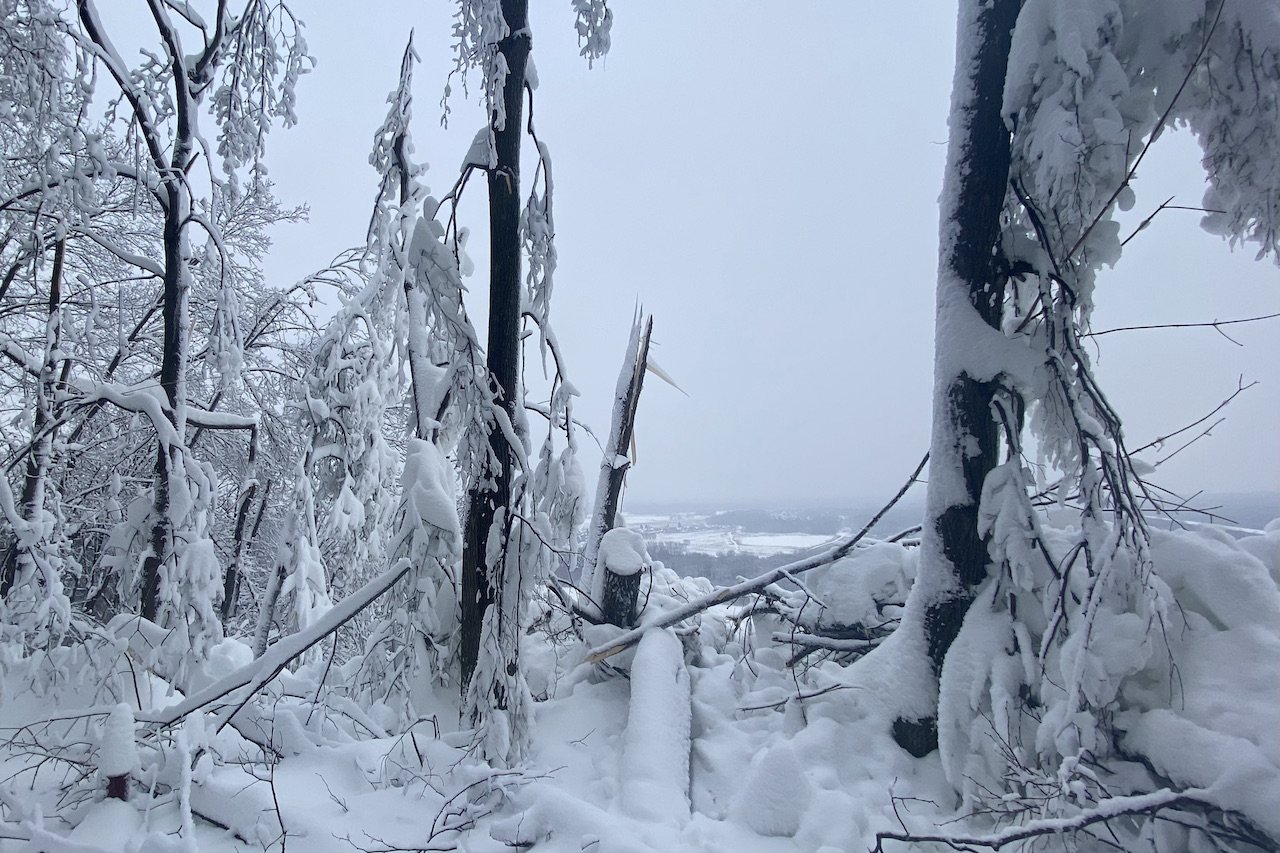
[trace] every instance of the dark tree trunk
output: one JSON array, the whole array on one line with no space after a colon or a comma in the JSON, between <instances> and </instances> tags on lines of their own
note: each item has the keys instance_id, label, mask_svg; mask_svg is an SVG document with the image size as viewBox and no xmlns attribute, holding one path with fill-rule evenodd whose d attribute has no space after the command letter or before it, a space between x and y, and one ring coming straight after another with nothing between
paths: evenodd
<instances>
[{"instance_id":1,"label":"dark tree trunk","mask_svg":"<svg viewBox=\"0 0 1280 853\"><path fill-rule=\"evenodd\" d=\"M998 267L1000 220L1009 179L1011 138L1000 111L1012 34L1021 0L962 0L949 145L947 183L944 193L938 307L939 329L947 322L946 312L958 309L951 288L964 287L969 302L988 326L999 330L1005 283ZM962 373L935 375L934 443L931 452L930 493L922 553L921 581L936 588L925 601L923 627L932 672L937 676L979 584L987 576L988 546L976 530L983 481L998 462L998 431L990 409L997 384ZM925 755L937 746L936 718L898 720L893 727L896 741L914 755ZM964 495L945 491L944 482L955 480L958 473ZM940 333L939 347L953 344ZM924 581L926 571L939 575Z\"/></svg>"},{"instance_id":2,"label":"dark tree trunk","mask_svg":"<svg viewBox=\"0 0 1280 853\"><path fill-rule=\"evenodd\" d=\"M224 597L221 610L221 616L224 626L238 611L238 601L240 585L243 574L244 559L249 542L256 538L264 516L272 486L272 480L266 481L261 499L257 503L257 510L252 526L248 522L250 512L253 506L257 488L257 481L252 479L243 492L239 502L233 540L232 560L228 566L224 579ZM251 457L256 448L256 440L251 443ZM252 457L249 465L253 467Z\"/></svg>"},{"instance_id":3,"label":"dark tree trunk","mask_svg":"<svg viewBox=\"0 0 1280 853\"><path fill-rule=\"evenodd\" d=\"M159 382L165 396L165 414L181 438L179 412L186 331L182 325L187 292L184 267L186 260L182 245L184 209L182 191L177 185L169 184L163 231L164 256L163 300L161 309L163 324L163 349ZM162 565L173 559L170 482L171 475L182 464L179 447L170 448L158 443L154 470L153 513L149 552L143 563L141 616L153 621L158 617ZM175 164L182 161L175 156Z\"/></svg>"},{"instance_id":4,"label":"dark tree trunk","mask_svg":"<svg viewBox=\"0 0 1280 853\"><path fill-rule=\"evenodd\" d=\"M626 575L618 575L602 565L596 570L604 572L600 605L604 619L610 624L623 628L633 627L636 620L636 608L642 571Z\"/></svg>"},{"instance_id":5,"label":"dark tree trunk","mask_svg":"<svg viewBox=\"0 0 1280 853\"><path fill-rule=\"evenodd\" d=\"M129 776L125 774L121 775L107 777L106 797L123 801L129 800Z\"/></svg>"},{"instance_id":6,"label":"dark tree trunk","mask_svg":"<svg viewBox=\"0 0 1280 853\"><path fill-rule=\"evenodd\" d=\"M498 44L508 68L503 94L505 124L493 127L497 160L488 173L490 225L490 302L488 331L487 366L497 399L514 425L517 404L520 336L521 271L519 162L526 66L531 47L527 16L527 0L501 0L502 13L511 34ZM501 582L499 556L487 553L488 540L496 509L510 505L512 451L504 434L495 423L488 437L494 461L491 483L479 482L468 496L462 574L460 665L464 689L476 667L484 613L494 600L494 587ZM488 562L494 562L496 577L489 577Z\"/></svg>"}]
</instances>

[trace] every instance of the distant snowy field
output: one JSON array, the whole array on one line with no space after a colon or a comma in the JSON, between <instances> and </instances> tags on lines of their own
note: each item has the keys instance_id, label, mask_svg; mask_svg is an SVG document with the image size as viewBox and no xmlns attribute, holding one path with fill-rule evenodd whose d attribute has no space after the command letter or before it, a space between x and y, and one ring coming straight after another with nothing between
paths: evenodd
<instances>
[{"instance_id":1,"label":"distant snowy field","mask_svg":"<svg viewBox=\"0 0 1280 853\"><path fill-rule=\"evenodd\" d=\"M762 558L790 555L822 547L831 543L855 524L855 513L830 510L748 509L631 513L626 518L627 526L640 532L657 551L677 550L693 555L720 557L737 555Z\"/></svg>"},{"instance_id":2,"label":"distant snowy field","mask_svg":"<svg viewBox=\"0 0 1280 853\"><path fill-rule=\"evenodd\" d=\"M792 553L821 546L833 540L834 536L818 534L785 534L749 533L734 529L712 527L705 530L681 532L660 532L646 537L651 542L663 544L680 544L690 552L717 556L727 554L746 554L759 557L768 557Z\"/></svg>"},{"instance_id":3,"label":"distant snowy field","mask_svg":"<svg viewBox=\"0 0 1280 853\"><path fill-rule=\"evenodd\" d=\"M656 507L647 507L645 512L627 514L626 524L643 535L655 557L680 574L726 581L740 575L750 575L752 566L771 567L838 541L841 535L861 528L879 509L871 504L854 508L797 508L777 507L764 509L686 508L664 511ZM1190 504L1207 512L1179 514L1176 520L1153 514L1148 521L1155 529L1171 529L1179 523L1191 528L1208 525L1233 535L1260 530L1280 515L1280 492L1258 492L1199 496ZM886 516L875 532L887 537L917 523L924 509L910 498Z\"/></svg>"}]
</instances>

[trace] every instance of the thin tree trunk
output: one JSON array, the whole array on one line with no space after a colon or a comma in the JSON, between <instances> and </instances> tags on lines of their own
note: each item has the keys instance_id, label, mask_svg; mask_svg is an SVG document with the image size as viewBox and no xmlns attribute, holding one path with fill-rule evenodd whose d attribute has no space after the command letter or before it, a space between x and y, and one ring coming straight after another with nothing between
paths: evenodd
<instances>
[{"instance_id":1,"label":"thin tree trunk","mask_svg":"<svg viewBox=\"0 0 1280 853\"><path fill-rule=\"evenodd\" d=\"M526 66L531 47L527 16L527 0L502 0L501 6L510 34L498 44L508 70L502 95L506 118L501 127L493 126L496 160L488 173L490 228L490 302L488 332L487 367L499 402L510 422L515 424L519 390L518 378L521 293L521 270L519 161ZM495 465L490 483L481 478L468 497L462 573L460 666L464 689L476 667L484 612L494 602L494 589L502 578L490 576L489 563L500 573L499 555L489 554L489 534L497 509L510 504L512 453L504 433L495 423L488 438Z\"/></svg>"},{"instance_id":2,"label":"thin tree trunk","mask_svg":"<svg viewBox=\"0 0 1280 853\"><path fill-rule=\"evenodd\" d=\"M34 521L43 508L45 484L52 455L56 418L55 414L58 368L56 361L61 338L62 283L65 255L65 237L56 242L51 274L46 326L45 362L41 370L32 430L32 442L27 462L20 507L25 521ZM0 599L5 598L16 582L20 559L18 543L16 537L6 553L3 568L0 572Z\"/></svg>"},{"instance_id":3,"label":"thin tree trunk","mask_svg":"<svg viewBox=\"0 0 1280 853\"><path fill-rule=\"evenodd\" d=\"M165 273L163 284L163 349L159 384L165 396L165 415L173 425L180 441L184 432L180 411L182 403L182 376L185 366L186 331L184 326L187 291L185 272L186 257L183 220L187 207L181 186L171 183L168 188L163 232ZM143 562L142 617L155 621L159 614L162 567L172 559L171 478L177 474L182 464L180 448L158 443L154 473L153 516L149 552Z\"/></svg>"},{"instance_id":4,"label":"thin tree trunk","mask_svg":"<svg viewBox=\"0 0 1280 853\"><path fill-rule=\"evenodd\" d=\"M1011 138L1000 111L1012 34L1021 0L961 0L947 170L943 193L937 311L933 431L926 517L922 539L921 567L913 597L924 607L920 624L933 676L937 677L979 584L987 576L988 546L976 529L983 480L998 462L998 432L990 407L997 384L994 377L975 376L965 363L964 350L982 346L963 315L974 310L983 325L999 332L1005 285L997 267L1000 220L1009 179ZM914 755L924 755L937 746L936 715L896 720L893 730L898 743Z\"/></svg>"},{"instance_id":5,"label":"thin tree trunk","mask_svg":"<svg viewBox=\"0 0 1280 853\"><path fill-rule=\"evenodd\" d=\"M255 461L257 442L256 434L251 442L249 463L250 475L240 497L234 531L232 558L224 576L224 595L221 611L224 626L238 611L239 590L243 572L244 558L249 542L255 539L261 524L270 494L272 481L267 479L254 521L251 527L248 523L257 489Z\"/></svg>"}]
</instances>

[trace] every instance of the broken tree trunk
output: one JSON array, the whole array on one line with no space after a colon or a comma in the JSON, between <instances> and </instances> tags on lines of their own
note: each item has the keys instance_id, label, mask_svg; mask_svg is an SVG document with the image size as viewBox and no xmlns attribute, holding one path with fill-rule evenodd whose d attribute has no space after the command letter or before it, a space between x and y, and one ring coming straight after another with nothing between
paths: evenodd
<instances>
[{"instance_id":1,"label":"broken tree trunk","mask_svg":"<svg viewBox=\"0 0 1280 853\"><path fill-rule=\"evenodd\" d=\"M605 536L615 525L626 475L631 463L628 453L632 443L636 413L647 363L653 321L651 316L646 319L638 317L633 325L625 358L617 383L610 433L601 464L596 493L596 502L586 544L583 570L590 573L590 583L584 583L605 619L613 624L625 627L632 624L639 579L638 571L633 578L606 579L607 572L599 564L601 544ZM607 611L605 605L606 587L615 603ZM630 594L629 605L624 598Z\"/></svg>"}]
</instances>

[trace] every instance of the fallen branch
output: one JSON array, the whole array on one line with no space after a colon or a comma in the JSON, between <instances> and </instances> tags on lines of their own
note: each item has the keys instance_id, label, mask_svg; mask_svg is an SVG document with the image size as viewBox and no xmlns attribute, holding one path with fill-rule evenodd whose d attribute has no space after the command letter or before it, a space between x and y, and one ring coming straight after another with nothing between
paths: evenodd
<instances>
[{"instance_id":1,"label":"fallen branch","mask_svg":"<svg viewBox=\"0 0 1280 853\"><path fill-rule=\"evenodd\" d=\"M159 711L137 715L138 722L164 726L172 725L187 715L214 703L240 689L246 688L234 707L219 713L216 731L221 731L236 713L245 706L255 693L275 678L288 664L341 627L388 590L412 568L411 561L398 561L397 567L388 570L342 600L313 625L275 643L261 657L182 701Z\"/></svg>"},{"instance_id":2,"label":"fallen branch","mask_svg":"<svg viewBox=\"0 0 1280 853\"><path fill-rule=\"evenodd\" d=\"M641 625L622 634L613 641L590 650L586 658L587 662L598 663L635 645L648 629L669 627L709 608L761 590L790 576L833 563L847 556L867 535L891 508L895 506L916 481L930 457L927 452L911 475L898 492L860 531L827 550L772 570L756 578L717 590L709 595L693 600L653 621Z\"/></svg>"},{"instance_id":3,"label":"fallen branch","mask_svg":"<svg viewBox=\"0 0 1280 853\"><path fill-rule=\"evenodd\" d=\"M1013 826L985 835L951 835L945 834L927 835L908 832L878 832L872 853L884 853L884 841L895 841L915 845L929 842L943 844L956 850L969 851L979 848L998 850L1008 845L1034 838L1071 834L1082 831L1092 825L1124 816L1152 815L1161 810L1191 805L1202 807L1210 804L1202 796L1206 791L1194 789L1179 792L1168 789L1162 789L1151 793L1129 796L1114 797L1100 801L1095 808L1071 817L1034 820L1022 825Z\"/></svg>"},{"instance_id":4,"label":"fallen branch","mask_svg":"<svg viewBox=\"0 0 1280 853\"><path fill-rule=\"evenodd\" d=\"M881 638L869 639L835 638L800 632L792 634L777 632L772 635L772 640L776 642L832 651L843 652L864 652L878 645Z\"/></svg>"},{"instance_id":5,"label":"fallen branch","mask_svg":"<svg viewBox=\"0 0 1280 853\"><path fill-rule=\"evenodd\" d=\"M29 822L19 825L6 823L0 825L0 841L26 842L26 846L20 849L50 849L66 853L109 853L108 848L88 843L74 841L46 830L41 826Z\"/></svg>"}]
</instances>

